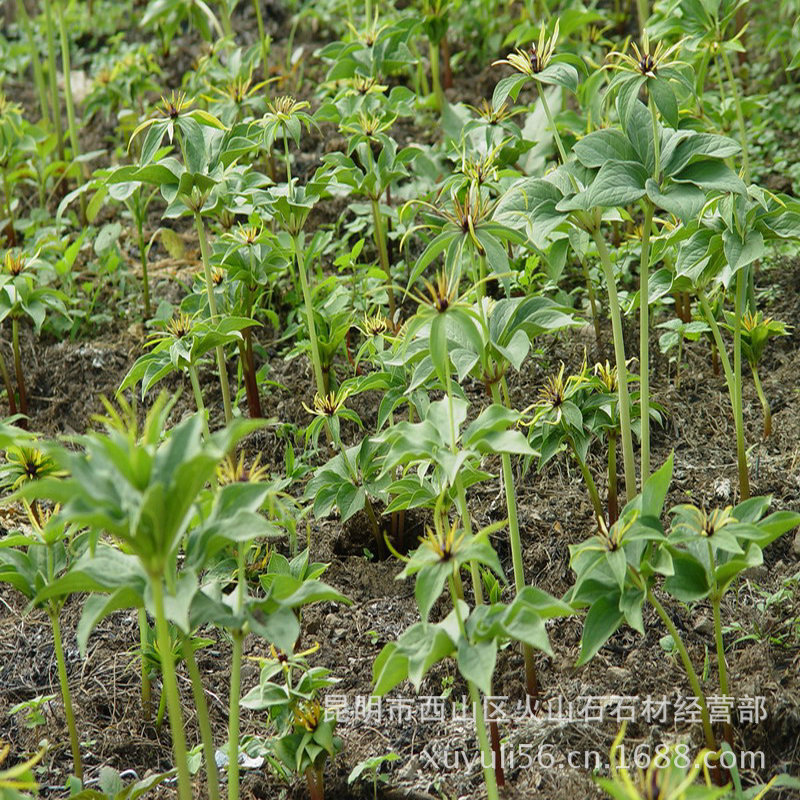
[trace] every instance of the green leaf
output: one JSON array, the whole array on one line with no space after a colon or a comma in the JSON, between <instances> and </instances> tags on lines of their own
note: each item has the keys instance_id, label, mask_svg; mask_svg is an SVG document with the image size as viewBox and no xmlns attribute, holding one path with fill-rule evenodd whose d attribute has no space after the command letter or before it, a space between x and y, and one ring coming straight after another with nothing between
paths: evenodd
<instances>
[{"instance_id":1,"label":"green leaf","mask_svg":"<svg viewBox=\"0 0 800 800\"><path fill-rule=\"evenodd\" d=\"M590 133L577 141L573 148L575 155L582 164L589 168L599 168L611 161L636 162L638 158L636 151L622 132L611 128L605 128Z\"/></svg>"},{"instance_id":2,"label":"green leaf","mask_svg":"<svg viewBox=\"0 0 800 800\"><path fill-rule=\"evenodd\" d=\"M658 109L663 117L672 128L677 129L679 122L679 115L678 106L674 91L668 80L657 77L648 79L647 86L649 91Z\"/></svg>"},{"instance_id":3,"label":"green leaf","mask_svg":"<svg viewBox=\"0 0 800 800\"><path fill-rule=\"evenodd\" d=\"M680 183L691 183L708 192L713 190L743 194L747 191L742 180L726 165L719 161L706 160L690 164L679 173L673 176L673 180Z\"/></svg>"},{"instance_id":4,"label":"green leaf","mask_svg":"<svg viewBox=\"0 0 800 800\"><path fill-rule=\"evenodd\" d=\"M601 167L587 191L587 202L593 207L616 207L629 205L640 199L646 193L645 185L649 176L643 165L637 162L610 162Z\"/></svg>"},{"instance_id":5,"label":"green leaf","mask_svg":"<svg viewBox=\"0 0 800 800\"><path fill-rule=\"evenodd\" d=\"M457 655L457 663L459 671L466 680L472 682L485 694L491 694L492 675L494 671L497 653L497 644L494 640L472 644L463 639L459 641Z\"/></svg>"},{"instance_id":6,"label":"green leaf","mask_svg":"<svg viewBox=\"0 0 800 800\"><path fill-rule=\"evenodd\" d=\"M683 602L691 602L705 598L710 590L706 568L694 556L682 551L674 551L672 555L674 571L674 575L667 577L664 583L664 589L675 598Z\"/></svg>"},{"instance_id":7,"label":"green leaf","mask_svg":"<svg viewBox=\"0 0 800 800\"><path fill-rule=\"evenodd\" d=\"M619 607L620 603L620 595L615 592L611 592L593 603L586 617L581 642L581 652L576 666L581 666L586 663L592 658L619 627L625 617Z\"/></svg>"}]
</instances>

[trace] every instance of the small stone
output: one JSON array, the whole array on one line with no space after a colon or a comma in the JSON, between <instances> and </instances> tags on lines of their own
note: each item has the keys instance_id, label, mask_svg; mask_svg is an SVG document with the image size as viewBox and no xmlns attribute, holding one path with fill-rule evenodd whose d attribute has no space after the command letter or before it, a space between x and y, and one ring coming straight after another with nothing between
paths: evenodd
<instances>
[{"instance_id":1,"label":"small stone","mask_svg":"<svg viewBox=\"0 0 800 800\"><path fill-rule=\"evenodd\" d=\"M616 683L621 684L625 683L631 678L632 674L630 670L619 667L610 667L607 671L607 676Z\"/></svg>"},{"instance_id":2,"label":"small stone","mask_svg":"<svg viewBox=\"0 0 800 800\"><path fill-rule=\"evenodd\" d=\"M727 501L731 495L731 483L729 479L725 478L718 478L714 484L714 492L715 496L718 501Z\"/></svg>"},{"instance_id":3,"label":"small stone","mask_svg":"<svg viewBox=\"0 0 800 800\"><path fill-rule=\"evenodd\" d=\"M706 616L703 616L697 620L693 626L694 631L703 635L710 636L714 634L713 621Z\"/></svg>"},{"instance_id":4,"label":"small stone","mask_svg":"<svg viewBox=\"0 0 800 800\"><path fill-rule=\"evenodd\" d=\"M791 550L793 555L800 558L800 529L795 533Z\"/></svg>"}]
</instances>

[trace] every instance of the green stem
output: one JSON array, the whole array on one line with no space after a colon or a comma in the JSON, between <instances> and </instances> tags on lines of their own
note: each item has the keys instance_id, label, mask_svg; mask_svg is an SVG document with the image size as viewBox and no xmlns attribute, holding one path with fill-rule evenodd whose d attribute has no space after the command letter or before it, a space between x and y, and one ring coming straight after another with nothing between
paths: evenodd
<instances>
[{"instance_id":1,"label":"green stem","mask_svg":"<svg viewBox=\"0 0 800 800\"><path fill-rule=\"evenodd\" d=\"M499 800L496 776L494 766L494 756L487 732L480 695L479 691L473 682L468 679L467 684L474 711L477 737L481 754L482 769L487 792L488 800ZM467 638L465 625L460 612L453 576L449 576L449 586L454 609L462 637Z\"/></svg>"},{"instance_id":2,"label":"green stem","mask_svg":"<svg viewBox=\"0 0 800 800\"><path fill-rule=\"evenodd\" d=\"M503 474L503 481L506 500L515 589L515 593L519 594L526 585L522 547L518 519L518 512L510 453L502 453L501 457ZM524 642L522 648L525 670L527 694L534 699L538 694L538 679L536 673L533 648ZM501 405L501 397L497 382L492 382L491 389L493 402Z\"/></svg>"},{"instance_id":3,"label":"green stem","mask_svg":"<svg viewBox=\"0 0 800 800\"><path fill-rule=\"evenodd\" d=\"M734 409L737 444L737 457L740 479L740 488L741 500L749 499L750 491L743 418L743 409L742 350L741 342L742 336L742 316L745 308L746 276L746 270L740 269L736 274L735 300L733 340L735 403Z\"/></svg>"},{"instance_id":4,"label":"green stem","mask_svg":"<svg viewBox=\"0 0 800 800\"><path fill-rule=\"evenodd\" d=\"M241 626L231 633L233 638L229 704L229 721L228 796L229 800L239 800L239 726L240 719L239 710L241 690L241 667L245 630ZM237 563L236 611L239 618L243 614L246 583L245 567L246 543L238 542Z\"/></svg>"},{"instance_id":5,"label":"green stem","mask_svg":"<svg viewBox=\"0 0 800 800\"><path fill-rule=\"evenodd\" d=\"M142 656L140 660L141 690L143 719L149 723L152 715L152 687L145 660ZM148 626L146 610L143 608L139 608L137 613L140 639L140 643L143 653L145 644L147 640Z\"/></svg>"},{"instance_id":6,"label":"green stem","mask_svg":"<svg viewBox=\"0 0 800 800\"><path fill-rule=\"evenodd\" d=\"M220 4L222 25L223 32L226 39L233 39L233 34L230 11L228 7L227 0L220 0Z\"/></svg>"},{"instance_id":7,"label":"green stem","mask_svg":"<svg viewBox=\"0 0 800 800\"><path fill-rule=\"evenodd\" d=\"M641 431L640 444L641 450L640 479L643 486L650 476L650 414L649 363L649 279L650 257L650 238L654 208L650 200L645 200L645 210L640 263L640 343L640 425Z\"/></svg>"},{"instance_id":8,"label":"green stem","mask_svg":"<svg viewBox=\"0 0 800 800\"><path fill-rule=\"evenodd\" d=\"M667 629L679 654L694 694L701 708L702 724L707 747L714 752L718 749L711 725L706 699L701 687L699 679L691 662L690 658L680 634L665 609L657 599L648 586L646 591L648 601L656 611Z\"/></svg>"},{"instance_id":9,"label":"green stem","mask_svg":"<svg viewBox=\"0 0 800 800\"><path fill-rule=\"evenodd\" d=\"M15 315L12 319L12 345L15 373L19 398L19 409L20 413L26 416L28 415L28 407L27 394L22 367L22 362L20 345L19 340L19 320Z\"/></svg>"},{"instance_id":10,"label":"green stem","mask_svg":"<svg viewBox=\"0 0 800 800\"><path fill-rule=\"evenodd\" d=\"M616 446L617 440L616 436L609 433L608 440L608 508L609 526L613 525L618 519L617 475L617 469Z\"/></svg>"},{"instance_id":11,"label":"green stem","mask_svg":"<svg viewBox=\"0 0 800 800\"><path fill-rule=\"evenodd\" d=\"M588 492L595 515L598 520L604 520L605 515L603 506L593 478L585 462L578 455L573 445L573 454L578 464Z\"/></svg>"},{"instance_id":12,"label":"green stem","mask_svg":"<svg viewBox=\"0 0 800 800\"><path fill-rule=\"evenodd\" d=\"M59 28L62 62L62 69L64 76L64 96L68 122L69 137L72 150L72 160L77 162L81 154L71 84L71 68L69 42L65 16L64 4L65 0L56 0L56 5L58 10ZM77 187L81 187L86 176L86 166L78 161L78 170ZM80 198L81 220L85 225L86 219L86 193L81 193Z\"/></svg>"},{"instance_id":13,"label":"green stem","mask_svg":"<svg viewBox=\"0 0 800 800\"><path fill-rule=\"evenodd\" d=\"M34 38L30 19L23 0L17 0L17 11L22 24L31 59L34 80L39 98L41 117L41 122L45 128L49 128L50 123L47 93L47 88L41 63L41 56Z\"/></svg>"},{"instance_id":14,"label":"green stem","mask_svg":"<svg viewBox=\"0 0 800 800\"><path fill-rule=\"evenodd\" d=\"M301 239L299 232L295 237L295 253L299 279L300 281L311 348L311 355L317 393L323 398L327 392L322 366L316 331L311 294L305 264Z\"/></svg>"},{"instance_id":15,"label":"green stem","mask_svg":"<svg viewBox=\"0 0 800 800\"><path fill-rule=\"evenodd\" d=\"M48 76L50 87L51 100L53 107L53 124L56 134L58 156L60 161L64 161L64 135L61 120L60 99L57 82L57 74L55 50L55 40L52 5L52 0L44 0L45 22L47 45Z\"/></svg>"},{"instance_id":16,"label":"green stem","mask_svg":"<svg viewBox=\"0 0 800 800\"><path fill-rule=\"evenodd\" d=\"M715 585L711 595L711 600L715 638L720 694L726 697L730 696L730 692L721 621L721 596ZM724 721L723 726L723 735L726 741L732 746L733 742L733 733L730 721ZM712 554L712 570L714 563ZM709 541L709 551L711 546Z\"/></svg>"},{"instance_id":17,"label":"green stem","mask_svg":"<svg viewBox=\"0 0 800 800\"><path fill-rule=\"evenodd\" d=\"M629 502L636 494L636 477L631 424L631 405L628 387L628 376L625 355L620 308L616 289L615 276L606 244L599 230L595 229L592 234L597 247L606 283L609 300L609 313L611 317L617 375L620 421L626 494L626 498Z\"/></svg>"},{"instance_id":18,"label":"green stem","mask_svg":"<svg viewBox=\"0 0 800 800\"><path fill-rule=\"evenodd\" d=\"M9 229L11 233L10 242L12 246L16 244L16 240L15 221L12 204L12 197L9 185L7 171L6 169L2 169L3 188L4 196L6 203L6 211L9 221Z\"/></svg>"},{"instance_id":19,"label":"green stem","mask_svg":"<svg viewBox=\"0 0 800 800\"><path fill-rule=\"evenodd\" d=\"M262 70L262 74L265 82L269 80L268 56L269 52L269 40L265 33L263 17L261 10L261 0L253 0L253 4L256 16L258 34L261 52Z\"/></svg>"},{"instance_id":20,"label":"green stem","mask_svg":"<svg viewBox=\"0 0 800 800\"><path fill-rule=\"evenodd\" d=\"M181 800L193 800L192 787L187 758L187 753L178 687L168 625L165 613L163 578L159 575L151 575L150 583L154 602L157 639L161 662L163 687L169 717L174 756L178 779L178 795Z\"/></svg>"},{"instance_id":21,"label":"green stem","mask_svg":"<svg viewBox=\"0 0 800 800\"><path fill-rule=\"evenodd\" d=\"M772 430L772 424L771 409L763 390L756 364L751 363L751 367L755 388L762 407L764 419L764 439L768 438L771 434Z\"/></svg>"},{"instance_id":22,"label":"green stem","mask_svg":"<svg viewBox=\"0 0 800 800\"><path fill-rule=\"evenodd\" d=\"M79 780L83 780L83 770L80 749L80 741L75 721L69 686L58 614L57 610L51 610L49 614L53 635L59 680L69 734L73 763L74 774Z\"/></svg>"},{"instance_id":23,"label":"green stem","mask_svg":"<svg viewBox=\"0 0 800 800\"><path fill-rule=\"evenodd\" d=\"M203 400L201 388L198 377L195 364L190 364L187 369L190 379L196 404L197 410L202 416L204 432L207 442L210 438L210 432L208 422L208 418Z\"/></svg>"},{"instance_id":24,"label":"green stem","mask_svg":"<svg viewBox=\"0 0 800 800\"><path fill-rule=\"evenodd\" d=\"M596 342L599 344L601 335L600 323L597 305L596 295L587 264L583 256L579 257L587 289L592 314L592 318Z\"/></svg>"},{"instance_id":25,"label":"green stem","mask_svg":"<svg viewBox=\"0 0 800 800\"><path fill-rule=\"evenodd\" d=\"M216 300L214 295L210 261L209 245L206 235L205 227L200 210L196 209L194 213L195 221L202 257L209 309L212 321L216 322L218 318ZM226 424L230 424L232 417L232 411L228 378L223 346L219 345L216 349L216 356Z\"/></svg>"},{"instance_id":26,"label":"green stem","mask_svg":"<svg viewBox=\"0 0 800 800\"><path fill-rule=\"evenodd\" d=\"M729 83L734 102L737 123L742 151L743 178L746 184L750 184L750 171L748 147L748 137L741 103L741 99L736 80L732 70L731 64L724 46L720 46L719 50Z\"/></svg>"},{"instance_id":27,"label":"green stem","mask_svg":"<svg viewBox=\"0 0 800 800\"><path fill-rule=\"evenodd\" d=\"M201 674L198 667L194 648L192 646L191 637L186 637L183 644L183 652L190 676L194 704L197 715L203 749L209 798L213 800L219 800L219 777L215 757L215 750L213 742L213 736L206 697L204 692Z\"/></svg>"},{"instance_id":28,"label":"green stem","mask_svg":"<svg viewBox=\"0 0 800 800\"><path fill-rule=\"evenodd\" d=\"M389 316L392 326L395 322L396 312L396 303L393 289L391 271L383 219L380 209L379 201L371 197L371 203L375 233L376 244L378 249L382 269L386 276L386 282L389 307ZM367 149L369 149L369 143L367 143Z\"/></svg>"},{"instance_id":29,"label":"green stem","mask_svg":"<svg viewBox=\"0 0 800 800\"><path fill-rule=\"evenodd\" d=\"M463 526L468 540L472 538L472 525L463 481L459 472L456 476L454 488L457 494L457 503ZM448 362L447 392L451 445L451 449L454 454L457 449L457 444L453 404L452 381L449 374L450 366ZM480 574L477 564L471 560L470 570L476 606L483 604L484 600Z\"/></svg>"},{"instance_id":30,"label":"green stem","mask_svg":"<svg viewBox=\"0 0 800 800\"><path fill-rule=\"evenodd\" d=\"M649 17L649 9L647 0L636 0L637 14L640 38L643 36L646 24Z\"/></svg>"},{"instance_id":31,"label":"green stem","mask_svg":"<svg viewBox=\"0 0 800 800\"><path fill-rule=\"evenodd\" d=\"M140 259L142 270L142 282L143 298L145 319L148 320L151 316L151 306L149 284L147 248L144 239L142 214L140 213L136 219L138 244L140 255ZM141 192L141 189L136 190Z\"/></svg>"},{"instance_id":32,"label":"green stem","mask_svg":"<svg viewBox=\"0 0 800 800\"><path fill-rule=\"evenodd\" d=\"M567 154L557 128L546 97L546 89L542 84L538 84L539 88L539 94L546 117L563 164L567 162Z\"/></svg>"},{"instance_id":33,"label":"green stem","mask_svg":"<svg viewBox=\"0 0 800 800\"><path fill-rule=\"evenodd\" d=\"M441 86L440 67L439 60L440 56L439 51L439 46L432 41L429 41L429 51L431 71L431 77L436 110L440 112L443 108L445 103L443 91Z\"/></svg>"},{"instance_id":34,"label":"green stem","mask_svg":"<svg viewBox=\"0 0 800 800\"><path fill-rule=\"evenodd\" d=\"M706 295L703 289L698 289L698 295L705 318L711 329L727 385L736 429L738 473L741 499L746 499L750 496L749 479L744 445L743 428L740 429L740 416L737 412L737 399L736 378L727 353L718 324L714 316Z\"/></svg>"}]
</instances>

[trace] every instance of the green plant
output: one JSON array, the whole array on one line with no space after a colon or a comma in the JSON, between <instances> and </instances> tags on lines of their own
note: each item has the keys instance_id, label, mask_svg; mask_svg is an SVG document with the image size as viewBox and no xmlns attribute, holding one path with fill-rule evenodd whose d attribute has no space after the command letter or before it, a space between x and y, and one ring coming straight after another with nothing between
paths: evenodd
<instances>
[{"instance_id":1,"label":"green plant","mask_svg":"<svg viewBox=\"0 0 800 800\"><path fill-rule=\"evenodd\" d=\"M38 785L33 776L33 769L42 759L46 753L48 747L44 745L35 755L11 767L0 769L0 787L4 800L29 800L32 796L24 790L37 791ZM1 743L0 748L0 767L3 765L10 751L10 744Z\"/></svg>"},{"instance_id":2,"label":"green plant","mask_svg":"<svg viewBox=\"0 0 800 800\"><path fill-rule=\"evenodd\" d=\"M670 356L670 361L675 361L674 385L676 390L680 387L681 368L684 341L697 341L702 335L710 333L711 329L705 322L697 320L686 322L679 318L675 318L663 323L659 323L657 327L665 329L665 333L659 337L659 346L662 353L668 353L677 347L677 352L674 357Z\"/></svg>"},{"instance_id":3,"label":"green plant","mask_svg":"<svg viewBox=\"0 0 800 800\"><path fill-rule=\"evenodd\" d=\"M602 523L594 536L580 544L570 546L572 567L576 574L576 584L566 597L572 604L589 607L584 626L579 664L587 663L624 621L640 633L644 632L642 610L645 602L653 607L671 636L701 710L706 745L711 752L717 749L704 692L683 640L668 612L657 597L658 575L663 577L662 589L681 602L695 602L708 598L712 606L720 693L730 693L721 622L721 600L744 569L762 563L762 551L767 545L800 523L800 514L781 510L765 516L770 500L766 497L752 498L736 506L708 512L686 504L672 509L673 520L669 532L663 530L660 519L672 472L671 458L646 482L642 493L624 507L617 523L609 528Z\"/></svg>"},{"instance_id":4,"label":"green plant","mask_svg":"<svg viewBox=\"0 0 800 800\"><path fill-rule=\"evenodd\" d=\"M348 776L348 785L352 784L366 776L370 776L373 787L373 799L377 800L379 784L386 785L390 782L390 778L386 775L381 773L381 769L384 764L394 762L401 757L393 751L388 753L364 759L353 768Z\"/></svg>"},{"instance_id":5,"label":"green plant","mask_svg":"<svg viewBox=\"0 0 800 800\"><path fill-rule=\"evenodd\" d=\"M10 708L8 712L10 716L24 713L23 720L23 724L25 728L32 729L40 726L46 723L46 718L42 709L55 699L56 695L39 695L30 699L16 704Z\"/></svg>"}]
</instances>

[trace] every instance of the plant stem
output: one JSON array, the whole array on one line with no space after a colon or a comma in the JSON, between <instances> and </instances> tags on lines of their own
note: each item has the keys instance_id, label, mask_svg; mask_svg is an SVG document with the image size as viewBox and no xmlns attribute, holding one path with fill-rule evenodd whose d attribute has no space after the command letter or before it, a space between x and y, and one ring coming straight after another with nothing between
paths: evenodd
<instances>
[{"instance_id":1,"label":"plant stem","mask_svg":"<svg viewBox=\"0 0 800 800\"><path fill-rule=\"evenodd\" d=\"M613 269L607 247L599 229L595 229L592 234L597 248L606 282L609 301L609 313L611 317L617 375L620 421L626 494L626 500L630 501L636 494L636 477L631 424L631 405L628 387L628 378L623 337L621 315Z\"/></svg>"},{"instance_id":2,"label":"plant stem","mask_svg":"<svg viewBox=\"0 0 800 800\"><path fill-rule=\"evenodd\" d=\"M79 780L83 780L83 770L80 749L80 741L75 721L69 686L62 641L58 611L54 609L49 611L49 616L52 628L59 680L69 734L73 763L74 774Z\"/></svg>"},{"instance_id":3,"label":"plant stem","mask_svg":"<svg viewBox=\"0 0 800 800\"><path fill-rule=\"evenodd\" d=\"M152 716L152 688L150 679L145 660L142 656L140 660L141 688L141 693L143 717L146 722L149 722ZM144 646L147 640L148 625L147 618L147 614L145 608L139 608L137 613L141 648L144 653Z\"/></svg>"},{"instance_id":4,"label":"plant stem","mask_svg":"<svg viewBox=\"0 0 800 800\"><path fill-rule=\"evenodd\" d=\"M57 82L57 73L55 51L55 40L52 5L52 0L44 0L45 22L47 45L48 77L50 86L51 100L53 107L53 125L56 135L58 157L60 161L64 161L64 137L61 119L60 100Z\"/></svg>"},{"instance_id":5,"label":"plant stem","mask_svg":"<svg viewBox=\"0 0 800 800\"><path fill-rule=\"evenodd\" d=\"M208 422L208 418L203 400L201 388L198 377L195 364L190 364L187 369L190 379L196 404L197 410L202 415L204 432L207 442L210 438L210 432Z\"/></svg>"},{"instance_id":6,"label":"plant stem","mask_svg":"<svg viewBox=\"0 0 800 800\"><path fill-rule=\"evenodd\" d=\"M715 638L718 671L720 692L722 696L729 697L729 685L722 630L720 605L722 597L715 586L711 596L711 600ZM733 744L733 734L730 722L726 721L723 725L723 734L726 741L731 745ZM709 551L711 546L709 541ZM711 563L713 569L713 559Z\"/></svg>"},{"instance_id":7,"label":"plant stem","mask_svg":"<svg viewBox=\"0 0 800 800\"><path fill-rule=\"evenodd\" d=\"M0 352L0 374L6 389L9 408L9 414L13 416L17 413L17 406L14 392L10 377L5 360Z\"/></svg>"},{"instance_id":8,"label":"plant stem","mask_svg":"<svg viewBox=\"0 0 800 800\"><path fill-rule=\"evenodd\" d=\"M640 38L643 36L646 24L649 17L649 9L647 0L636 0L637 14L639 28Z\"/></svg>"},{"instance_id":9,"label":"plant stem","mask_svg":"<svg viewBox=\"0 0 800 800\"><path fill-rule=\"evenodd\" d=\"M487 792L488 800L499 800L496 775L494 765L494 755L488 738L480 695L479 691L473 682L468 679L467 683L471 701L474 709L476 730L481 756L482 768ZM459 609L458 596L453 576L451 575L448 580L452 601L461 634L466 640L466 629Z\"/></svg>"},{"instance_id":10,"label":"plant stem","mask_svg":"<svg viewBox=\"0 0 800 800\"><path fill-rule=\"evenodd\" d=\"M503 480L508 517L509 532L515 588L515 593L519 594L526 585L525 575L514 483L510 454L502 453L501 457L503 473ZM533 649L529 644L522 643L522 649L525 668L526 690L529 697L536 698L539 691ZM492 382L491 389L493 402L501 404L500 391L496 382Z\"/></svg>"},{"instance_id":11,"label":"plant stem","mask_svg":"<svg viewBox=\"0 0 800 800\"><path fill-rule=\"evenodd\" d=\"M735 403L734 408L737 445L737 458L740 476L740 488L741 500L749 499L750 491L743 418L742 346L741 348L742 328L741 320L745 305L745 293L746 289L745 280L746 272L743 268L736 272L735 302L733 334L734 380L734 393Z\"/></svg>"},{"instance_id":12,"label":"plant stem","mask_svg":"<svg viewBox=\"0 0 800 800\"><path fill-rule=\"evenodd\" d=\"M196 227L201 251L208 302L212 321L216 322L218 315L216 301L214 294L210 262L209 244L206 236L205 227L200 210L196 209L194 213ZM225 423L230 424L232 417L232 412L227 371L223 347L219 344L216 348L216 353L219 377L224 409Z\"/></svg>"},{"instance_id":13,"label":"plant stem","mask_svg":"<svg viewBox=\"0 0 800 800\"><path fill-rule=\"evenodd\" d=\"M81 187L86 176L84 165L78 161L81 154L71 84L71 69L69 41L66 25L64 4L67 0L55 0L58 11L60 40L62 61L62 69L64 76L64 96L68 122L68 127L72 152L72 160L78 163L78 171L77 186ZM80 196L81 223L86 224L86 196L84 192Z\"/></svg>"},{"instance_id":14,"label":"plant stem","mask_svg":"<svg viewBox=\"0 0 800 800\"><path fill-rule=\"evenodd\" d=\"M765 439L771 435L772 429L772 421L770 405L764 393L756 364L750 363L751 367L755 388L763 409L764 423L764 431L763 435Z\"/></svg>"},{"instance_id":15,"label":"plant stem","mask_svg":"<svg viewBox=\"0 0 800 800\"><path fill-rule=\"evenodd\" d=\"M301 236L298 232L295 236L295 254L303 298L311 350L312 365L314 373L317 393L323 398L327 392L327 385L323 373L316 331L311 294L306 271Z\"/></svg>"},{"instance_id":16,"label":"plant stem","mask_svg":"<svg viewBox=\"0 0 800 800\"><path fill-rule=\"evenodd\" d=\"M681 636L668 614L649 587L646 588L647 599L656 611L667 629L679 654L694 694L701 708L702 724L707 747L712 751L718 750L711 725L706 699L701 687L699 679L695 671Z\"/></svg>"},{"instance_id":17,"label":"plant stem","mask_svg":"<svg viewBox=\"0 0 800 800\"><path fill-rule=\"evenodd\" d=\"M573 445L573 454L578 464L588 492L595 515L598 520L604 520L604 509L594 480L585 462L578 455Z\"/></svg>"},{"instance_id":18,"label":"plant stem","mask_svg":"<svg viewBox=\"0 0 800 800\"><path fill-rule=\"evenodd\" d=\"M206 769L206 776L209 796L210 800L219 800L219 776L215 758L215 750L207 703L203 687L202 677L198 667L194 649L192 646L191 637L185 637L183 645L183 652L190 676L194 704L198 720Z\"/></svg>"},{"instance_id":19,"label":"plant stem","mask_svg":"<svg viewBox=\"0 0 800 800\"><path fill-rule=\"evenodd\" d=\"M393 290L390 264L382 214L381 213L378 199L371 198L371 203L376 243L378 249L382 269L386 276L386 282L389 307L389 316L391 324L394 325L396 313L396 303ZM366 147L369 149L369 142Z\"/></svg>"},{"instance_id":20,"label":"plant stem","mask_svg":"<svg viewBox=\"0 0 800 800\"><path fill-rule=\"evenodd\" d=\"M730 400L736 428L738 471L741 500L747 499L750 495L748 471L744 446L743 429L740 430L740 417L737 413L736 386L736 381L717 321L714 316L705 293L703 289L698 289L698 295L705 318L711 329L722 366L729 392Z\"/></svg>"},{"instance_id":21,"label":"plant stem","mask_svg":"<svg viewBox=\"0 0 800 800\"><path fill-rule=\"evenodd\" d=\"M27 393L24 378L22 367L21 351L19 340L19 321L17 317L13 315L12 320L12 345L15 373L19 398L19 412L27 417L28 411Z\"/></svg>"},{"instance_id":22,"label":"plant stem","mask_svg":"<svg viewBox=\"0 0 800 800\"><path fill-rule=\"evenodd\" d=\"M239 707L241 691L241 665L245 632L243 626L232 631L233 638L229 704L229 719L228 796L229 800L238 800L239 796ZM236 610L237 616L241 617L244 607L244 597L246 585L245 566L246 543L239 541L237 555L237 569Z\"/></svg>"},{"instance_id":23,"label":"plant stem","mask_svg":"<svg viewBox=\"0 0 800 800\"><path fill-rule=\"evenodd\" d=\"M431 77L436 110L441 111L444 106L444 96L441 84L439 56L440 58L439 45L429 40L429 50L431 73Z\"/></svg>"},{"instance_id":24,"label":"plant stem","mask_svg":"<svg viewBox=\"0 0 800 800\"><path fill-rule=\"evenodd\" d=\"M2 170L3 188L4 196L6 204L6 211L8 218L8 228L10 232L10 244L15 246L17 241L15 227L15 221L12 204L12 197L8 179L7 171L4 167Z\"/></svg>"},{"instance_id":25,"label":"plant stem","mask_svg":"<svg viewBox=\"0 0 800 800\"><path fill-rule=\"evenodd\" d=\"M546 97L546 90L542 84L538 84L539 90L539 94L546 117L563 164L567 162L567 155L563 143L559 134Z\"/></svg>"},{"instance_id":26,"label":"plant stem","mask_svg":"<svg viewBox=\"0 0 800 800\"><path fill-rule=\"evenodd\" d=\"M138 244L140 255L140 261L142 269L142 284L145 320L150 319L151 315L151 310L148 269L147 260L147 250L144 238L143 227L143 211L140 207L139 213L136 220ZM140 192L140 189L135 190Z\"/></svg>"},{"instance_id":27,"label":"plant stem","mask_svg":"<svg viewBox=\"0 0 800 800\"><path fill-rule=\"evenodd\" d=\"M641 432L640 441L641 454L640 475L641 486L650 478L650 419L649 415L650 405L649 374L649 281L650 237L654 208L650 200L645 200L645 211L641 244L639 305L640 315L640 425Z\"/></svg>"},{"instance_id":28,"label":"plant stem","mask_svg":"<svg viewBox=\"0 0 800 800\"><path fill-rule=\"evenodd\" d=\"M617 466L616 449L617 437L609 432L608 439L608 495L607 502L608 508L609 526L613 525L618 519L617 473Z\"/></svg>"},{"instance_id":29,"label":"plant stem","mask_svg":"<svg viewBox=\"0 0 800 800\"><path fill-rule=\"evenodd\" d=\"M742 155L743 177L746 184L750 184L750 171L747 132L741 103L741 99L735 77L733 73L730 61L724 47L720 47L719 50L729 83L736 113L736 117L742 151Z\"/></svg>"},{"instance_id":30,"label":"plant stem","mask_svg":"<svg viewBox=\"0 0 800 800\"><path fill-rule=\"evenodd\" d=\"M39 99L42 125L49 129L50 123L47 95L47 88L41 63L41 56L34 39L30 19L23 0L17 0L17 11L20 18L29 50L35 83Z\"/></svg>"},{"instance_id":31,"label":"plant stem","mask_svg":"<svg viewBox=\"0 0 800 800\"><path fill-rule=\"evenodd\" d=\"M269 81L269 70L268 65L269 41L266 36L264 28L263 17L261 10L261 0L253 0L253 4L256 16L259 41L261 50L262 74L265 81Z\"/></svg>"},{"instance_id":32,"label":"plant stem","mask_svg":"<svg viewBox=\"0 0 800 800\"><path fill-rule=\"evenodd\" d=\"M155 619L158 647L160 652L163 686L170 723L170 728L178 780L178 795L181 800L192 800L193 795L190 775L188 767L187 754L180 700L172 651L169 629L165 613L163 580L160 575L150 575L150 582L155 609Z\"/></svg>"},{"instance_id":33,"label":"plant stem","mask_svg":"<svg viewBox=\"0 0 800 800\"><path fill-rule=\"evenodd\" d=\"M587 289L592 314L592 318L596 342L599 345L601 334L600 323L597 306L596 295L586 261L582 256L578 256L580 261Z\"/></svg>"}]
</instances>

